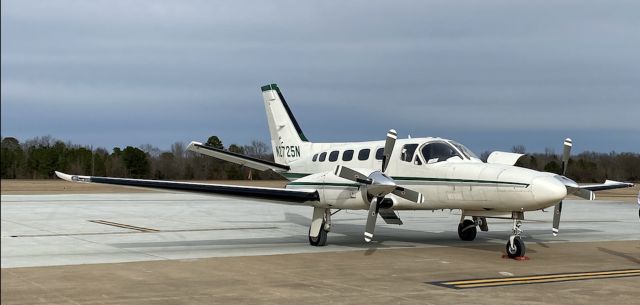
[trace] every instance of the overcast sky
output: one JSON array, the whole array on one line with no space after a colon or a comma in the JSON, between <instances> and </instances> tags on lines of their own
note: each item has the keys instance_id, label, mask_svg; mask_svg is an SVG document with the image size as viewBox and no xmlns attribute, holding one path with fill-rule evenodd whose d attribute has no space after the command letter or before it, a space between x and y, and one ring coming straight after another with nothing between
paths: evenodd
<instances>
[{"instance_id":1,"label":"overcast sky","mask_svg":"<svg viewBox=\"0 0 640 305\"><path fill-rule=\"evenodd\" d=\"M54 1L2 0L1 27L1 134L21 139L49 135L78 144L106 147L151 144L167 150L173 141L205 141L209 135L218 135L226 145L269 139L260 86L277 82L310 141L351 141L384 139L387 129L396 128L401 137L437 136L455 139L479 153L486 150L508 150L515 144L525 145L528 151L542 151L548 146L560 153L563 138L573 137L575 151L640 151L640 1L221 1Z\"/></svg>"}]
</instances>

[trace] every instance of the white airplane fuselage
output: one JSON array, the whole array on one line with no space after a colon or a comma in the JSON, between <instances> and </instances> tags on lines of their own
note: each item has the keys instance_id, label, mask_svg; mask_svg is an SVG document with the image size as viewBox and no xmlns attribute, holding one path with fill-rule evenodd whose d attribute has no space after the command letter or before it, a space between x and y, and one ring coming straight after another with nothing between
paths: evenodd
<instances>
[{"instance_id":1,"label":"white airplane fuselage","mask_svg":"<svg viewBox=\"0 0 640 305\"><path fill-rule=\"evenodd\" d=\"M391 194L387 196L393 200L393 210L415 210L460 209L468 211L481 211L485 213L500 212L519 212L537 210L555 205L567 195L566 188L553 174L509 165L485 163L454 145L449 140L438 138L397 139L386 174L400 185L422 193L426 199L421 205ZM384 146L384 141L372 141L370 142L338 143L311 143L298 149L309 150L302 157L289 162L290 170L282 174L291 180L296 179L286 186L291 189L317 189L321 198L316 207L340 209L369 209L369 199L361 191L359 184L336 176L332 173L338 165L346 166L368 175L376 168L381 168L382 160L374 158L376 151ZM441 143L455 149L458 155L441 161L427 160L421 152L424 147L432 143ZM402 155L404 148L408 145L418 146L410 159ZM369 157L365 160L358 160L358 152L370 149ZM353 155L348 162L343 160L345 151L353 150ZM330 154L337 151L337 158L330 159ZM324 161L320 161L320 156L325 153ZM291 152L298 148L290 148ZM290 155L296 157L296 153Z\"/></svg>"}]
</instances>

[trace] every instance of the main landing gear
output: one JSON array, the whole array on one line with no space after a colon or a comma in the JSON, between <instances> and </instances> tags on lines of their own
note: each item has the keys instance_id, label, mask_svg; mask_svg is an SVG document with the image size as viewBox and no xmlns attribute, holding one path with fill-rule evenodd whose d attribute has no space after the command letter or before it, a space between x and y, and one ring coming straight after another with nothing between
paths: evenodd
<instances>
[{"instance_id":1,"label":"main landing gear","mask_svg":"<svg viewBox=\"0 0 640 305\"><path fill-rule=\"evenodd\" d=\"M513 258L521 257L525 255L526 249L525 245L520 236L523 231L521 228L524 217L522 212L513 212L512 215L513 223L512 234L509 239L506 245L506 252L508 257Z\"/></svg>"},{"instance_id":2,"label":"main landing gear","mask_svg":"<svg viewBox=\"0 0 640 305\"><path fill-rule=\"evenodd\" d=\"M458 226L458 234L460 239L464 241L473 241L477 234L477 227L480 227L481 231L488 232L488 226L485 217L473 217L473 220L468 219L464 219L464 215L463 215Z\"/></svg>"},{"instance_id":3,"label":"main landing gear","mask_svg":"<svg viewBox=\"0 0 640 305\"><path fill-rule=\"evenodd\" d=\"M309 244L313 246L325 246L327 242L327 235L331 228L331 213L330 209L318 208L314 208L312 223L309 230Z\"/></svg>"},{"instance_id":4,"label":"main landing gear","mask_svg":"<svg viewBox=\"0 0 640 305\"><path fill-rule=\"evenodd\" d=\"M328 231L323 228L319 232L318 236L314 237L311 236L311 229L310 227L309 236L309 241L310 245L315 246L325 246L327 241L327 239ZM322 226L324 227L325 223L323 222Z\"/></svg>"},{"instance_id":5,"label":"main landing gear","mask_svg":"<svg viewBox=\"0 0 640 305\"><path fill-rule=\"evenodd\" d=\"M467 219L458 224L458 234L460 239L464 241L473 241L477 235L477 231L475 222L472 220Z\"/></svg>"}]
</instances>

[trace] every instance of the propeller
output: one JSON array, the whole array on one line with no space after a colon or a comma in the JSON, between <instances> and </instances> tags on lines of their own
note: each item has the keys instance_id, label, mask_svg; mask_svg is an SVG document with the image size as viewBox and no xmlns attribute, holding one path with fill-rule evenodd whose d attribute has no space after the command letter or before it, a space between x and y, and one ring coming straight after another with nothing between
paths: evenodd
<instances>
[{"instance_id":1,"label":"propeller","mask_svg":"<svg viewBox=\"0 0 640 305\"><path fill-rule=\"evenodd\" d=\"M562 161L562 176L565 176L572 146L572 140L569 138L565 138L564 143ZM553 223L552 232L554 236L557 236L559 232L559 226L562 209L562 200L555 206L554 210Z\"/></svg>"},{"instance_id":2,"label":"propeller","mask_svg":"<svg viewBox=\"0 0 640 305\"><path fill-rule=\"evenodd\" d=\"M366 192L366 198L373 197L370 203L364 235L365 242L370 242L372 239L379 210L385 202L385 196L391 193L397 196L419 204L423 202L424 198L422 194L418 192L399 186L394 180L385 174L387 168L391 159L391 155L397 138L397 134L395 130L391 129L387 134L387 136L383 152L382 170L373 172L367 176L353 169L340 165L336 166L335 174L336 176L359 183L364 186L363 192Z\"/></svg>"}]
</instances>

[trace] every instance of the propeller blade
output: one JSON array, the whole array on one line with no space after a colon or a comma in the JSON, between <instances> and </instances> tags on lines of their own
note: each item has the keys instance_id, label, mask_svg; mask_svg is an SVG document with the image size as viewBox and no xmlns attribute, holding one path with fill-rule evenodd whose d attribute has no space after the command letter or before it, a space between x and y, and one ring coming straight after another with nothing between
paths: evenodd
<instances>
[{"instance_id":1,"label":"propeller blade","mask_svg":"<svg viewBox=\"0 0 640 305\"><path fill-rule=\"evenodd\" d=\"M372 184L373 181L365 175L359 172L344 166L340 165L338 165L335 171L335 175L345 179L364 184Z\"/></svg>"},{"instance_id":2,"label":"propeller blade","mask_svg":"<svg viewBox=\"0 0 640 305\"><path fill-rule=\"evenodd\" d=\"M399 186L395 188L395 189L392 193L398 196L413 202L415 202L419 204L422 204L424 200L424 196L420 193L419 192L408 189Z\"/></svg>"},{"instance_id":3,"label":"propeller blade","mask_svg":"<svg viewBox=\"0 0 640 305\"><path fill-rule=\"evenodd\" d=\"M562 201L556 205L554 209L553 224L553 226L552 231L554 236L557 236L559 232L559 227L560 219L562 208Z\"/></svg>"},{"instance_id":4,"label":"propeller blade","mask_svg":"<svg viewBox=\"0 0 640 305\"><path fill-rule=\"evenodd\" d=\"M567 168L571 150L572 146L572 141L570 138L566 138L564 141L563 153L562 162L562 175L564 176L566 173Z\"/></svg>"},{"instance_id":5,"label":"propeller blade","mask_svg":"<svg viewBox=\"0 0 640 305\"><path fill-rule=\"evenodd\" d=\"M370 204L364 235L365 242L369 243L373 239L373 235L377 219L379 204L383 198L381 197L376 197Z\"/></svg>"},{"instance_id":6,"label":"propeller blade","mask_svg":"<svg viewBox=\"0 0 640 305\"><path fill-rule=\"evenodd\" d=\"M571 190L571 194L587 200L594 200L595 198L595 193L592 191L586 189L582 189L578 188L579 189L573 189Z\"/></svg>"},{"instance_id":7,"label":"propeller blade","mask_svg":"<svg viewBox=\"0 0 640 305\"><path fill-rule=\"evenodd\" d=\"M578 185L575 182L563 176L566 174L572 146L572 141L570 138L566 138L564 141L562 161L562 175L565 181L563 181L568 190ZM562 201L555 206L554 211L552 232L554 236L557 236L559 232L559 225L561 216L562 208Z\"/></svg>"},{"instance_id":8,"label":"propeller blade","mask_svg":"<svg viewBox=\"0 0 640 305\"><path fill-rule=\"evenodd\" d=\"M392 129L388 131L386 140L383 152L382 168L382 172L385 172L390 160L391 154L392 154L396 139L397 139L397 132L393 129Z\"/></svg>"}]
</instances>

